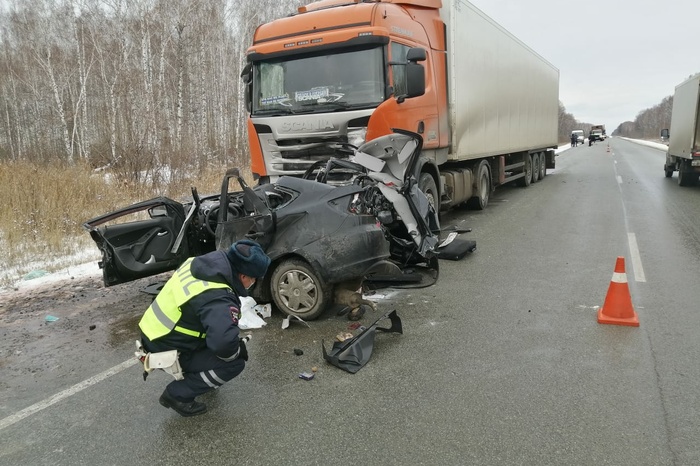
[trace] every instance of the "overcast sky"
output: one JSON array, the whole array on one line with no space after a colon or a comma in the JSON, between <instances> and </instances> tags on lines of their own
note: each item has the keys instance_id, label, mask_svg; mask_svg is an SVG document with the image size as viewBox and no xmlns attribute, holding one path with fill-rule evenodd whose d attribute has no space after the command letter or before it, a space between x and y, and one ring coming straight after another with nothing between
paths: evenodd
<instances>
[{"instance_id":1,"label":"overcast sky","mask_svg":"<svg viewBox=\"0 0 700 466\"><path fill-rule=\"evenodd\" d=\"M622 122L634 119L640 111L658 104L665 97L673 94L675 86L700 70L700 0L589 0L581 3L568 0L469 0L477 7L545 58L561 71L559 97L568 112L581 122L595 124L605 124L609 134Z\"/></svg>"}]
</instances>

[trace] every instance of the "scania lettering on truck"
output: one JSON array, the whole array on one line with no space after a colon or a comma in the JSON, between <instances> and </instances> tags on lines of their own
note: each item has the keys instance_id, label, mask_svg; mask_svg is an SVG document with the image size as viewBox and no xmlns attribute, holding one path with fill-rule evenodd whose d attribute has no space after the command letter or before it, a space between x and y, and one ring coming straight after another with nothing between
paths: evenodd
<instances>
[{"instance_id":1,"label":"scania lettering on truck","mask_svg":"<svg viewBox=\"0 0 700 466\"><path fill-rule=\"evenodd\" d=\"M494 187L515 180L525 186L544 177L547 169L555 168L555 152L558 142L559 70L465 0L323 0L299 8L296 14L258 26L247 54L247 64L242 75L246 86L246 104L249 112L248 129L252 172L261 184L284 175L301 175L316 162L338 156L339 148L357 147L397 128L419 133L423 138L423 154L414 174L420 188L441 209L466 203L483 210Z\"/></svg>"},{"instance_id":2,"label":"scania lettering on truck","mask_svg":"<svg viewBox=\"0 0 700 466\"><path fill-rule=\"evenodd\" d=\"M666 178L672 177L674 171L678 171L678 185L685 186L694 184L699 180L700 172L700 77L699 73L676 86L674 94L670 130L663 130L661 135L667 137L669 142L664 169Z\"/></svg>"}]
</instances>

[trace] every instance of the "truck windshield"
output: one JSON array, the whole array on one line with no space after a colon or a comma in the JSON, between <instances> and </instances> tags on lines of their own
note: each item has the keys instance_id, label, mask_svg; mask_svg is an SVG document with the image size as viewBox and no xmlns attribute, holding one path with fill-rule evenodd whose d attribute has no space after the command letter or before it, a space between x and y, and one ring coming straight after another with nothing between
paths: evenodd
<instances>
[{"instance_id":1,"label":"truck windshield","mask_svg":"<svg viewBox=\"0 0 700 466\"><path fill-rule=\"evenodd\" d=\"M291 113L308 113L332 111L337 109L374 107L384 101L386 85L383 48L378 47L371 49L329 52L324 55L286 57L274 60L257 62L254 67L253 88L256 96L253 100L252 115L265 115Z\"/></svg>"}]
</instances>

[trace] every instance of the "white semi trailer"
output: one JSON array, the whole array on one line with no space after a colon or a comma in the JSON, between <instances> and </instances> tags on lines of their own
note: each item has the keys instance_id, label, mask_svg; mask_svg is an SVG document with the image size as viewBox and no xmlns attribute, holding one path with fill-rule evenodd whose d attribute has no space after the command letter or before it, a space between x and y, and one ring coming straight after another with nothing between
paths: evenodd
<instances>
[{"instance_id":1,"label":"white semi trailer","mask_svg":"<svg viewBox=\"0 0 700 466\"><path fill-rule=\"evenodd\" d=\"M678 171L678 183L681 187L697 183L700 173L700 72L677 86L674 95L670 131L666 129L662 131L662 139L667 138L669 142L664 169L666 178L672 177L674 171Z\"/></svg>"}]
</instances>

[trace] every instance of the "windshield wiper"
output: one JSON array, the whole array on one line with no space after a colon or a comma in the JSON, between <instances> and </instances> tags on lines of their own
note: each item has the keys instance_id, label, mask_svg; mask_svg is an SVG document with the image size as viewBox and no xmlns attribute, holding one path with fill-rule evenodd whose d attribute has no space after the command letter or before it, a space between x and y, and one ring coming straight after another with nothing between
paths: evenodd
<instances>
[{"instance_id":1,"label":"windshield wiper","mask_svg":"<svg viewBox=\"0 0 700 466\"><path fill-rule=\"evenodd\" d=\"M259 110L255 111L254 116L276 116L287 115L297 113L291 108L282 107L284 108L279 108Z\"/></svg>"},{"instance_id":2,"label":"windshield wiper","mask_svg":"<svg viewBox=\"0 0 700 466\"><path fill-rule=\"evenodd\" d=\"M351 107L351 105L344 101L337 101L333 102L312 102L302 104L301 106L306 113L306 111L321 110L326 111L330 109L333 110L341 110L346 109Z\"/></svg>"}]
</instances>

